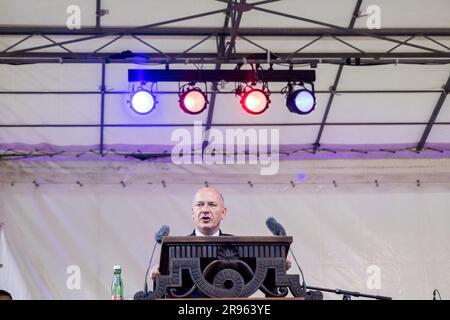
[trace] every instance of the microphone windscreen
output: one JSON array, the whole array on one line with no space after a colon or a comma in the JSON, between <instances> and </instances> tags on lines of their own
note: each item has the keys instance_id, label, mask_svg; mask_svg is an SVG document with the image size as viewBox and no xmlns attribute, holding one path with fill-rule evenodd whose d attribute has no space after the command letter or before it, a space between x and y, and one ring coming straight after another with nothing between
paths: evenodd
<instances>
[{"instance_id":1,"label":"microphone windscreen","mask_svg":"<svg viewBox=\"0 0 450 320\"><path fill-rule=\"evenodd\" d=\"M170 231L170 227L166 225L163 225L158 231L155 235L155 241L160 244L162 242L162 238L165 236L168 236Z\"/></svg>"},{"instance_id":2,"label":"microphone windscreen","mask_svg":"<svg viewBox=\"0 0 450 320\"><path fill-rule=\"evenodd\" d=\"M286 232L282 225L277 222L273 217L270 217L266 220L266 224L268 228L272 233L273 234L277 236L285 236L286 234Z\"/></svg>"},{"instance_id":3,"label":"microphone windscreen","mask_svg":"<svg viewBox=\"0 0 450 320\"><path fill-rule=\"evenodd\" d=\"M140 292L136 292L133 298L135 300L146 300L147 296L145 295L143 291L138 291Z\"/></svg>"},{"instance_id":4,"label":"microphone windscreen","mask_svg":"<svg viewBox=\"0 0 450 320\"><path fill-rule=\"evenodd\" d=\"M323 300L323 293L320 291L308 291L306 296L305 299L306 300Z\"/></svg>"}]
</instances>

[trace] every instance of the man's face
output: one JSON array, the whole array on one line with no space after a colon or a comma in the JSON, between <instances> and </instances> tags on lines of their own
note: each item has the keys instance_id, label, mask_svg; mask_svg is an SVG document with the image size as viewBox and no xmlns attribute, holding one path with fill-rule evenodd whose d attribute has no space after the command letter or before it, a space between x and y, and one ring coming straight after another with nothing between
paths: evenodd
<instances>
[{"instance_id":1,"label":"man's face","mask_svg":"<svg viewBox=\"0 0 450 320\"><path fill-rule=\"evenodd\" d=\"M196 228L201 232L206 235L211 235L215 233L219 228L221 220L225 218L226 212L226 208L224 208L224 203L222 198L219 192L212 188L201 188L196 194L194 200L192 211L192 217L194 221Z\"/></svg>"}]
</instances>

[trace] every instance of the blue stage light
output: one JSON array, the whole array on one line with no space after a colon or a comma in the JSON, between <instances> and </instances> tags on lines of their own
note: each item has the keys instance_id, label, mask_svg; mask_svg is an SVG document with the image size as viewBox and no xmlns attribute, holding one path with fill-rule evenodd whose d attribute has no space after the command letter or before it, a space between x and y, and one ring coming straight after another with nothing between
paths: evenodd
<instances>
[{"instance_id":1,"label":"blue stage light","mask_svg":"<svg viewBox=\"0 0 450 320\"><path fill-rule=\"evenodd\" d=\"M154 96L153 96L151 92L145 90L139 89L134 93L132 94L130 103L131 105L132 110L139 114L144 115L149 113L154 110L156 102L156 100Z\"/></svg>"},{"instance_id":2,"label":"blue stage light","mask_svg":"<svg viewBox=\"0 0 450 320\"><path fill-rule=\"evenodd\" d=\"M286 105L291 112L301 114L307 114L313 111L316 104L316 100L315 96L313 92L307 89L301 89L292 92L288 94L286 101Z\"/></svg>"}]
</instances>

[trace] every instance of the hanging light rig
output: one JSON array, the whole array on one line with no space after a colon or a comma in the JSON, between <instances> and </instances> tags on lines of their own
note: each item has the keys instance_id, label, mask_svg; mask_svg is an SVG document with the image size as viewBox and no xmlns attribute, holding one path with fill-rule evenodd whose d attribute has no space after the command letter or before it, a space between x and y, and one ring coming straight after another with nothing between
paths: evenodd
<instances>
[{"instance_id":1,"label":"hanging light rig","mask_svg":"<svg viewBox=\"0 0 450 320\"><path fill-rule=\"evenodd\" d=\"M315 70L273 70L263 70L258 64L255 69L251 64L252 70L240 70L239 66L234 70L173 70L129 69L128 74L128 80L131 84L138 81L139 85L135 91L133 84L129 103L132 110L141 115L146 115L153 111L157 103L154 87L159 82L170 82L187 83L182 86L179 85L178 98L179 107L186 113L193 115L201 114L206 109L209 102L207 98L207 82L217 83L234 82L236 86L234 91L235 95L240 97L240 104L247 113L257 115L264 113L268 108L271 102L269 98L271 94L268 86L268 82L287 82L287 86L281 91L286 94L286 105L291 112L303 115L312 112L316 104L316 100L314 92ZM206 90L202 90L196 83L204 83ZM311 89L307 89L305 84L310 85ZM150 90L146 83L151 83Z\"/></svg>"}]
</instances>

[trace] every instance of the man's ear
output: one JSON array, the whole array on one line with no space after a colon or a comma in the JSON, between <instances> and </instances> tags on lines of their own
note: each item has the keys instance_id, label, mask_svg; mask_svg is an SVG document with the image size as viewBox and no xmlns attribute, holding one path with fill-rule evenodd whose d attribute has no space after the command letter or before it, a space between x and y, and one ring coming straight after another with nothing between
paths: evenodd
<instances>
[{"instance_id":1,"label":"man's ear","mask_svg":"<svg viewBox=\"0 0 450 320\"><path fill-rule=\"evenodd\" d=\"M222 219L224 219L226 217L227 213L227 208L224 208L224 210L222 214Z\"/></svg>"}]
</instances>

